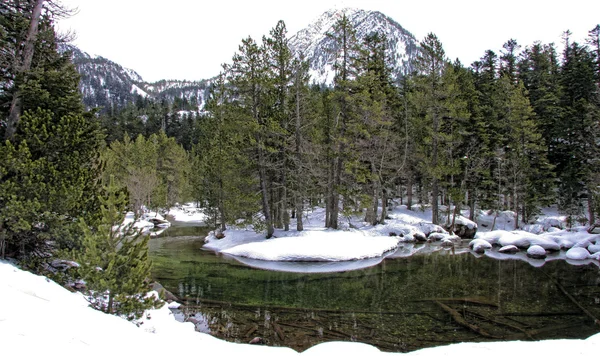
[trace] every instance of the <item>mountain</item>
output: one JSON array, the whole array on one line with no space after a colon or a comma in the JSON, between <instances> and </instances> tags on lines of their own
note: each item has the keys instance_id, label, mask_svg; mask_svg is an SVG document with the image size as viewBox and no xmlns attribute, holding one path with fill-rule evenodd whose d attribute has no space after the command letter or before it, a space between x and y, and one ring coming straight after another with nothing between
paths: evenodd
<instances>
[{"instance_id":1,"label":"mountain","mask_svg":"<svg viewBox=\"0 0 600 356\"><path fill-rule=\"evenodd\" d=\"M171 103L183 100L199 111L203 109L210 85L211 79L199 81L164 80L152 83L145 82L138 73L100 56L92 56L73 46L63 46L62 51L72 51L73 61L81 76L80 89L83 95L84 104L89 108L100 108L101 111L106 112L124 107L128 104L149 98L160 101L165 100ZM333 30L334 23L345 14L354 26L358 40L362 41L366 36L374 32L384 35L387 41L387 55L393 70L394 80L411 71L411 64L418 50L417 42L412 34L395 21L380 12L347 8L327 11L307 27L290 38L289 43L293 53L297 56L303 55L310 63L310 72L312 81L321 84L332 85L335 72L333 68L336 50L334 41L325 34Z\"/></svg>"},{"instance_id":2,"label":"mountain","mask_svg":"<svg viewBox=\"0 0 600 356\"><path fill-rule=\"evenodd\" d=\"M418 49L417 42L413 35L392 19L377 11L367 11L358 9L347 8L339 10L331 10L324 13L306 28L291 37L289 42L293 52L298 56L302 53L310 63L311 80L317 83L332 84L335 72L333 66L337 49L333 40L325 34L333 31L333 25L345 14L356 30L357 39L361 41L374 32L384 35L387 41L387 55L393 70L394 80L411 71L411 64L417 53Z\"/></svg>"},{"instance_id":3,"label":"mountain","mask_svg":"<svg viewBox=\"0 0 600 356\"><path fill-rule=\"evenodd\" d=\"M134 70L123 67L117 63L100 56L93 56L72 45L64 45L59 49L63 52L71 51L73 62L81 77L80 84L80 90L83 96L83 101L87 108L99 108L101 112L109 112L110 110L122 108L131 103L148 98L160 101L165 100L172 103L177 99L183 99L195 106L201 111L204 105L211 80L194 81L164 80L152 83L147 82Z\"/></svg>"}]
</instances>

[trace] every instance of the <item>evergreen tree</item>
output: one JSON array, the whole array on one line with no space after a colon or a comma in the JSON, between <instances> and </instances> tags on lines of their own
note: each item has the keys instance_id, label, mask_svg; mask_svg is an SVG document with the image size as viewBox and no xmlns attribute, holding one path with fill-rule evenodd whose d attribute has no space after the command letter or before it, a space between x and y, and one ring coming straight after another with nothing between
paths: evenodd
<instances>
[{"instance_id":1,"label":"evergreen tree","mask_svg":"<svg viewBox=\"0 0 600 356\"><path fill-rule=\"evenodd\" d=\"M40 18L34 44L34 51L26 70L22 67L12 66L3 71L1 98L3 102L13 102L18 95L16 111L1 109L2 122L8 123L6 134L11 139L0 144L2 154L0 183L4 188L0 194L0 248L5 254L25 258L33 258L32 263L37 265L37 260L49 257L62 248L75 248L79 246L79 234L75 219L82 215L91 221L95 220L99 208L96 196L98 188L97 181L100 171L98 156L102 143L99 127L92 115L84 113L78 89L79 76L69 59L69 54L59 54L51 16L49 12ZM16 26L6 33L4 40L15 45L24 46L24 39L19 37L18 27L24 30L31 20L31 15L8 11L6 17ZM19 62L23 59L17 48L10 45L5 53ZM29 3L20 9L29 9L33 3Z\"/></svg>"},{"instance_id":2,"label":"evergreen tree","mask_svg":"<svg viewBox=\"0 0 600 356\"><path fill-rule=\"evenodd\" d=\"M448 116L448 108L443 100L447 88L443 77L448 65L442 45L435 35L430 33L421 43L421 48L415 64L417 73L414 79L414 89L410 97L417 110L416 114L420 120L422 132L426 133L423 138L421 149L422 160L423 164L421 168L426 174L431 185L432 223L437 224L439 220L440 181L443 176L442 162L440 153L441 145L441 126L443 117Z\"/></svg>"},{"instance_id":3,"label":"evergreen tree","mask_svg":"<svg viewBox=\"0 0 600 356\"><path fill-rule=\"evenodd\" d=\"M588 221L594 221L593 203L594 191L593 183L595 173L598 172L598 162L594 159L598 154L598 123L600 119L596 93L595 70L594 58L585 46L581 46L576 42L570 43L567 33L565 47L560 75L560 81L562 89L561 103L564 114L564 119L560 121L560 129L556 147L556 170L559 181L559 207L568 214L572 224L575 218L583 217L586 204L588 208Z\"/></svg>"},{"instance_id":4,"label":"evergreen tree","mask_svg":"<svg viewBox=\"0 0 600 356\"><path fill-rule=\"evenodd\" d=\"M105 190L104 196L100 198L102 205L102 216L98 228L92 228L81 218L79 223L83 233L83 250L75 257L80 263L79 271L85 281L88 293L87 297L92 307L105 313L119 315L130 319L139 318L144 310L161 306L156 297L147 295L151 290L149 283L151 264L148 258L148 250L147 246L149 235L143 235L130 224L123 223L123 212L126 206L126 196L112 180Z\"/></svg>"},{"instance_id":5,"label":"evergreen tree","mask_svg":"<svg viewBox=\"0 0 600 356\"><path fill-rule=\"evenodd\" d=\"M268 80L265 62L265 48L258 45L251 37L243 40L239 48L239 52L234 55L232 64L228 69L229 77L228 79L235 91L233 96L238 99L235 104L238 104L237 117L241 124L251 129L253 142L252 151L258 177L261 203L267 238L273 237L274 227L272 204L272 198L269 192L270 181L268 172L269 164L269 154L272 147L271 134L278 124L271 114L271 107L266 97L268 88L266 87Z\"/></svg>"}]
</instances>

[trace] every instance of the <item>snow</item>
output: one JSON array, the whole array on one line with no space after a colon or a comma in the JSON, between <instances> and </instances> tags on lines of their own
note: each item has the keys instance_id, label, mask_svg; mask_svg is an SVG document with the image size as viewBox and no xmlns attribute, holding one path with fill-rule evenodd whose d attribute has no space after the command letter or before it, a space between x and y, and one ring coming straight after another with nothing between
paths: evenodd
<instances>
[{"instance_id":1,"label":"snow","mask_svg":"<svg viewBox=\"0 0 600 356\"><path fill-rule=\"evenodd\" d=\"M287 262L326 261L348 261L368 259L367 266L380 257L393 258L408 257L423 249L414 242L428 240L428 253L438 251L445 247L460 248L461 239L447 232L440 226L431 223L431 209L427 206L414 205L411 211L404 204L390 207L385 224L371 226L363 221L364 214L342 218L340 230L323 229L325 213L324 208L316 208L307 212L304 218L304 232L295 231L293 223L289 231L276 230L274 239L266 240L264 232L257 232L248 228L228 227L222 239L217 239L212 231L206 238L204 248L240 258L243 263L261 268L290 271L303 269L291 264L267 264L250 260ZM599 263L592 255L600 250L600 235L589 234L584 227L576 227L566 230L551 226L565 220L553 209L545 209L549 215L537 217L535 225L540 229L514 230L514 224L509 222L516 217L513 212L500 212L496 218L495 230L498 226L506 226L509 230L488 231L496 213L479 210L476 215L477 223L467 219L468 209L455 219L467 227L478 227L478 232L468 247L476 252L495 259L519 259L539 267L547 261L562 259L572 264ZM592 249L581 259L568 258L565 251L573 246ZM331 265L327 267L306 265L305 270L316 272L342 268ZM527 248L535 245L536 254L527 255ZM540 248L544 250L545 260L531 258L542 256ZM454 208L441 206L443 212ZM538 234L530 232L539 230Z\"/></svg>"},{"instance_id":2,"label":"snow","mask_svg":"<svg viewBox=\"0 0 600 356\"><path fill-rule=\"evenodd\" d=\"M475 252L479 253L483 253L486 249L490 249L492 248L492 244L487 241L483 239L475 239L470 242L469 247Z\"/></svg>"},{"instance_id":3,"label":"snow","mask_svg":"<svg viewBox=\"0 0 600 356\"><path fill-rule=\"evenodd\" d=\"M545 257L547 253L545 249L542 247L538 245L531 245L527 250L527 255L536 258L543 258Z\"/></svg>"},{"instance_id":4,"label":"snow","mask_svg":"<svg viewBox=\"0 0 600 356\"><path fill-rule=\"evenodd\" d=\"M600 252L600 244L590 244L587 248L590 253L594 254Z\"/></svg>"},{"instance_id":5,"label":"snow","mask_svg":"<svg viewBox=\"0 0 600 356\"><path fill-rule=\"evenodd\" d=\"M180 222L191 223L195 224L204 225L207 217L200 208L196 208L196 203L189 203L182 205L173 207L168 211L167 215L172 217L175 221Z\"/></svg>"},{"instance_id":6,"label":"snow","mask_svg":"<svg viewBox=\"0 0 600 356\"><path fill-rule=\"evenodd\" d=\"M518 247L514 245L506 245L508 246L504 246L499 249L498 252L505 253L515 253L520 251Z\"/></svg>"},{"instance_id":7,"label":"snow","mask_svg":"<svg viewBox=\"0 0 600 356\"><path fill-rule=\"evenodd\" d=\"M590 257L590 253L589 252L586 248L580 247L573 247L567 251L566 256L568 259L579 260L584 260Z\"/></svg>"},{"instance_id":8,"label":"snow","mask_svg":"<svg viewBox=\"0 0 600 356\"><path fill-rule=\"evenodd\" d=\"M164 306L160 309L147 311L139 326L118 317L104 314L88 307L81 293L72 293L44 277L25 272L5 261L0 261L0 331L3 354L34 355L44 354L75 355L147 355L186 354L196 349L208 354L223 355L264 355L282 356L299 354L290 348L230 343L203 333L195 332L193 323L183 323L176 321L170 308L177 308L176 303ZM531 342L518 341L481 343L463 343L420 350L405 354L411 356L436 356L456 354L467 356L517 354L576 355L588 356L596 355L600 344L600 333L583 340L551 340ZM303 352L307 356L342 354L379 355L384 354L373 346L361 343L336 341L319 344Z\"/></svg>"},{"instance_id":9,"label":"snow","mask_svg":"<svg viewBox=\"0 0 600 356\"><path fill-rule=\"evenodd\" d=\"M133 94L136 94L141 96L145 98L147 98L149 95L144 91L136 85L134 84L132 84L131 91L129 91Z\"/></svg>"},{"instance_id":10,"label":"snow","mask_svg":"<svg viewBox=\"0 0 600 356\"><path fill-rule=\"evenodd\" d=\"M379 257L384 253L396 249L398 242L397 238L383 236L379 237L361 236L350 234L333 234L326 231L315 231L309 235L296 238L276 238L265 241L248 243L229 248L221 251L222 253L237 256L269 261L309 261L313 262L326 261L344 261Z\"/></svg>"}]
</instances>

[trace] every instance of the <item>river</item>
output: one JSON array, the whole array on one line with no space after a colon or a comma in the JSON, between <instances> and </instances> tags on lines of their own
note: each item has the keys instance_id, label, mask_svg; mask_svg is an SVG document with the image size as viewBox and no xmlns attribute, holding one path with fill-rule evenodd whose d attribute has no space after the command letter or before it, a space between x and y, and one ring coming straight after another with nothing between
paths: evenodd
<instances>
[{"instance_id":1,"label":"river","mask_svg":"<svg viewBox=\"0 0 600 356\"><path fill-rule=\"evenodd\" d=\"M253 339L275 346L287 346L299 351L321 342L337 340L358 341L374 345L384 351L407 351L452 343L503 340L535 340L561 338L584 338L600 331L572 298L593 315L600 316L600 269L595 265L573 266L562 260L549 261L539 268L519 260L496 260L483 256L449 250L444 250L402 258L387 258L375 266L358 270L330 273L294 273L252 268L236 260L202 249L206 228L194 226L175 225L149 242L150 256L153 262L153 278L185 302L177 315L177 319L194 321L198 330L231 341L246 343Z\"/></svg>"}]
</instances>

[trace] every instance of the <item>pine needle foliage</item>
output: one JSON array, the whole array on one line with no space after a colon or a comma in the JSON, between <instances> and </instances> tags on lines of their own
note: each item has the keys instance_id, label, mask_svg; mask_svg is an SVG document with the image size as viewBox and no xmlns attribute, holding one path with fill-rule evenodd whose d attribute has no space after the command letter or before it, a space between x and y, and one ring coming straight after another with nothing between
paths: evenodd
<instances>
[{"instance_id":1,"label":"pine needle foliage","mask_svg":"<svg viewBox=\"0 0 600 356\"><path fill-rule=\"evenodd\" d=\"M161 302L157 300L156 296L147 294L151 291L149 284L151 263L148 257L148 244L149 235L143 235L133 225L123 223L123 212L127 202L125 193L111 179L110 184L106 187L104 196L100 198L102 205L101 211L102 215L101 221L97 229L90 228L83 219L80 219L80 226L84 233L83 242L83 250L78 257L81 267L82 276L86 283L88 291L87 297L92 307L105 313L119 315L128 319L140 318L144 310L160 306Z\"/></svg>"}]
</instances>

